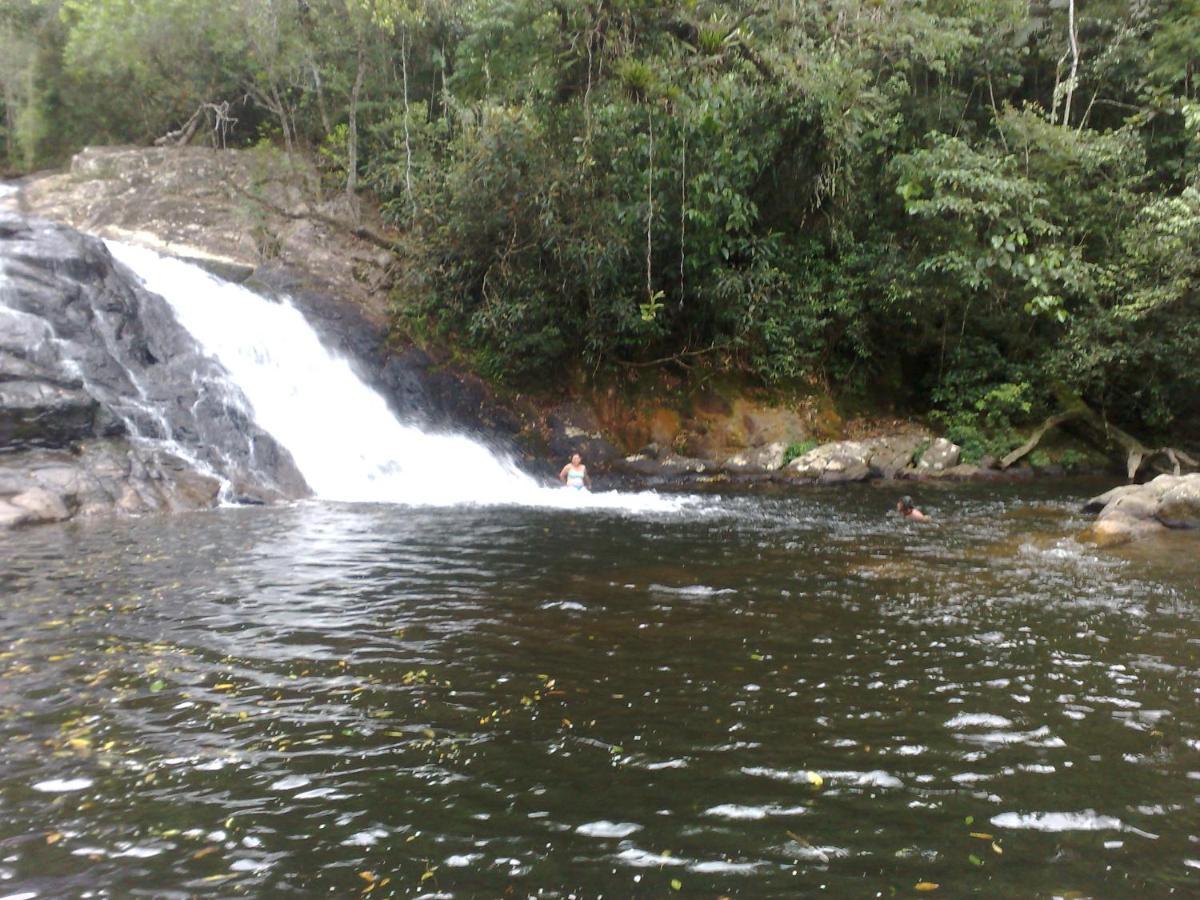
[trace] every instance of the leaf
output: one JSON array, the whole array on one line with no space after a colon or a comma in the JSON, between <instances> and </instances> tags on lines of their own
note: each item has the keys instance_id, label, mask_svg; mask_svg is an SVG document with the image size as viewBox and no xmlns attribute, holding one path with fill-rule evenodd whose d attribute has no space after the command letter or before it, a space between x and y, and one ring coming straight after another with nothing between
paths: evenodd
<instances>
[{"instance_id":1,"label":"leaf","mask_svg":"<svg viewBox=\"0 0 1200 900\"><path fill-rule=\"evenodd\" d=\"M678 891L682 889L682 884L681 880L677 879L671 879L670 884L672 890Z\"/></svg>"},{"instance_id":2,"label":"leaf","mask_svg":"<svg viewBox=\"0 0 1200 900\"><path fill-rule=\"evenodd\" d=\"M210 846L201 849L192 854L192 860L198 860L218 851L220 847L214 846Z\"/></svg>"},{"instance_id":3,"label":"leaf","mask_svg":"<svg viewBox=\"0 0 1200 900\"><path fill-rule=\"evenodd\" d=\"M967 815L964 820L965 824L969 826L974 823L974 815Z\"/></svg>"},{"instance_id":4,"label":"leaf","mask_svg":"<svg viewBox=\"0 0 1200 900\"><path fill-rule=\"evenodd\" d=\"M810 772L806 772L806 778L809 784L817 788L823 787L824 779L819 773L808 771Z\"/></svg>"},{"instance_id":5,"label":"leaf","mask_svg":"<svg viewBox=\"0 0 1200 900\"><path fill-rule=\"evenodd\" d=\"M939 884L926 881L922 881L915 884L915 890L925 892L937 890L940 886Z\"/></svg>"},{"instance_id":6,"label":"leaf","mask_svg":"<svg viewBox=\"0 0 1200 900\"><path fill-rule=\"evenodd\" d=\"M373 871L365 870L358 872L358 877L368 882L373 882L378 880L378 876Z\"/></svg>"},{"instance_id":7,"label":"leaf","mask_svg":"<svg viewBox=\"0 0 1200 900\"><path fill-rule=\"evenodd\" d=\"M45 840L47 845L54 845L63 839L63 834L59 832L54 832L47 834Z\"/></svg>"},{"instance_id":8,"label":"leaf","mask_svg":"<svg viewBox=\"0 0 1200 900\"><path fill-rule=\"evenodd\" d=\"M983 840L993 840L994 836L990 834L986 833L978 832L971 832L970 837Z\"/></svg>"},{"instance_id":9,"label":"leaf","mask_svg":"<svg viewBox=\"0 0 1200 900\"><path fill-rule=\"evenodd\" d=\"M991 845L992 850L998 855L1002 855L1003 851L1001 847L998 843L993 841Z\"/></svg>"},{"instance_id":10,"label":"leaf","mask_svg":"<svg viewBox=\"0 0 1200 900\"><path fill-rule=\"evenodd\" d=\"M970 862L974 865L979 866L983 866L984 862L982 858L973 853L968 856Z\"/></svg>"},{"instance_id":11,"label":"leaf","mask_svg":"<svg viewBox=\"0 0 1200 900\"><path fill-rule=\"evenodd\" d=\"M166 687L166 683L162 679L158 679L149 684L149 691L152 693L157 693L161 691Z\"/></svg>"}]
</instances>

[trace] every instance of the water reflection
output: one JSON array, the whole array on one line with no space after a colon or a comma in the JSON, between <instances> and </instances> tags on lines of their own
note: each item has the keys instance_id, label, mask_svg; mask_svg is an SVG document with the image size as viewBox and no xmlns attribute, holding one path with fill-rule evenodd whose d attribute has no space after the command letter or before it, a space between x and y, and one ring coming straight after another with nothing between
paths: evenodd
<instances>
[{"instance_id":1,"label":"water reflection","mask_svg":"<svg viewBox=\"0 0 1200 900\"><path fill-rule=\"evenodd\" d=\"M937 522L923 528L884 517L892 497L874 489L707 500L704 513L627 518L616 511L417 509L317 504L37 529L7 536L0 582L8 643L0 657L0 892L44 896L320 893L638 895L747 894L908 892L925 880L952 894L1141 893L1194 888L1200 751L1193 563L1142 548L1103 554L1072 540L1076 492L960 487L928 498Z\"/></svg>"}]
</instances>

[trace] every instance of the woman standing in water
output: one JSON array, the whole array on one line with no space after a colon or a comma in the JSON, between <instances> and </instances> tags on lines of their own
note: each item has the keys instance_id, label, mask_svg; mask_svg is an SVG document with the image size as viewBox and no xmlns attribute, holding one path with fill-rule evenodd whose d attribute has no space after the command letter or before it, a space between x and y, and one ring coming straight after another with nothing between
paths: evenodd
<instances>
[{"instance_id":1,"label":"woman standing in water","mask_svg":"<svg viewBox=\"0 0 1200 900\"><path fill-rule=\"evenodd\" d=\"M586 467L582 463L580 454L575 453L568 464L564 466L559 475L560 480L570 488L577 490L590 490L591 484Z\"/></svg>"}]
</instances>

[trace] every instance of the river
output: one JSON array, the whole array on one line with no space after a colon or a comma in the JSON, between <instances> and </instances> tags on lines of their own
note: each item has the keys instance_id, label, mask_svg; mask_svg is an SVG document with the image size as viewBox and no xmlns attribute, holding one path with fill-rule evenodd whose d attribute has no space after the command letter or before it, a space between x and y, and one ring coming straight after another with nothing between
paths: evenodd
<instances>
[{"instance_id":1,"label":"river","mask_svg":"<svg viewBox=\"0 0 1200 900\"><path fill-rule=\"evenodd\" d=\"M1187 535L1101 552L1066 537L1085 524L1076 510L1095 482L928 488L918 498L936 520L919 526L886 515L895 490L866 487L682 499L652 510L456 506L439 508L321 502L42 527L4 535L0 582L5 636L0 669L0 897L197 896L855 896L1159 896L1200 891L1200 637L1194 539Z\"/></svg>"}]
</instances>

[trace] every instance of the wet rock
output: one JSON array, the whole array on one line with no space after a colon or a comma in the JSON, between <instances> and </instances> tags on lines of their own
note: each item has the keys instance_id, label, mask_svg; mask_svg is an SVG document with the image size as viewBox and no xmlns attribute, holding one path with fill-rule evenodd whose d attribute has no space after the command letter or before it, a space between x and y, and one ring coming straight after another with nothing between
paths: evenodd
<instances>
[{"instance_id":1,"label":"wet rock","mask_svg":"<svg viewBox=\"0 0 1200 900\"><path fill-rule=\"evenodd\" d=\"M0 527L58 521L77 516L118 513L135 514L211 507L217 502L220 484L216 479L193 470L187 461L155 448L132 445L124 439L99 439L81 443L70 451L42 448L0 455Z\"/></svg>"},{"instance_id":2,"label":"wet rock","mask_svg":"<svg viewBox=\"0 0 1200 900\"><path fill-rule=\"evenodd\" d=\"M551 431L546 446L553 460L568 461L574 453L579 453L586 465L598 471L603 471L621 458L620 450L603 436L594 413L588 408L574 404L566 404L553 411L546 419Z\"/></svg>"},{"instance_id":3,"label":"wet rock","mask_svg":"<svg viewBox=\"0 0 1200 900\"><path fill-rule=\"evenodd\" d=\"M916 471L918 476L948 481L959 481L976 480L989 475L988 471L974 465L960 463L942 470L922 471L918 468Z\"/></svg>"},{"instance_id":4,"label":"wet rock","mask_svg":"<svg viewBox=\"0 0 1200 900\"><path fill-rule=\"evenodd\" d=\"M958 465L961 457L961 448L947 439L939 437L933 441L921 456L917 464L918 471L923 473L944 471Z\"/></svg>"},{"instance_id":5,"label":"wet rock","mask_svg":"<svg viewBox=\"0 0 1200 900\"><path fill-rule=\"evenodd\" d=\"M1146 484L1121 486L1091 499L1084 506L1084 512L1098 512L1097 521L1085 531L1083 537L1105 545L1137 539L1169 529L1200 529L1200 472L1186 475L1161 475Z\"/></svg>"},{"instance_id":6,"label":"wet rock","mask_svg":"<svg viewBox=\"0 0 1200 900\"><path fill-rule=\"evenodd\" d=\"M736 472L773 472L782 469L787 448L785 442L779 441L762 446L748 449L734 455L725 460L724 467L729 470Z\"/></svg>"},{"instance_id":7,"label":"wet rock","mask_svg":"<svg viewBox=\"0 0 1200 900\"><path fill-rule=\"evenodd\" d=\"M1160 495L1154 516L1163 524L1172 528L1200 528L1200 475L1190 475L1182 478L1171 485Z\"/></svg>"},{"instance_id":8,"label":"wet rock","mask_svg":"<svg viewBox=\"0 0 1200 900\"><path fill-rule=\"evenodd\" d=\"M614 461L612 468L619 473L643 476L652 483L667 483L675 481L689 480L695 476L715 474L716 466L710 461L692 457L681 456L672 452L664 452L654 457L642 454L636 454Z\"/></svg>"},{"instance_id":9,"label":"wet rock","mask_svg":"<svg viewBox=\"0 0 1200 900\"><path fill-rule=\"evenodd\" d=\"M924 440L924 436L912 434L887 436L853 441L841 441L822 445L811 450L794 460L785 467L786 474L792 477L826 483L861 481L873 478L894 478L909 465L917 448Z\"/></svg>"},{"instance_id":10,"label":"wet rock","mask_svg":"<svg viewBox=\"0 0 1200 900\"><path fill-rule=\"evenodd\" d=\"M71 513L66 504L60 496L43 488L33 487L9 498L7 503L26 512L25 523L54 522L63 521L70 517Z\"/></svg>"},{"instance_id":11,"label":"wet rock","mask_svg":"<svg viewBox=\"0 0 1200 900\"><path fill-rule=\"evenodd\" d=\"M1115 546L1158 533L1167 529L1156 521L1136 518L1120 512L1116 512L1096 522L1082 533L1081 538L1103 547Z\"/></svg>"},{"instance_id":12,"label":"wet rock","mask_svg":"<svg viewBox=\"0 0 1200 900\"><path fill-rule=\"evenodd\" d=\"M210 506L217 502L222 477L258 485L262 490L289 497L306 496L308 489L286 450L250 420L246 400L231 386L225 373L178 323L167 304L114 261L102 243L65 228L0 211L0 451L0 496L6 503L5 521L23 523L61 519L61 509L33 489L59 497L69 514L119 510L130 512ZM113 440L125 434L136 440Z\"/></svg>"}]
</instances>

